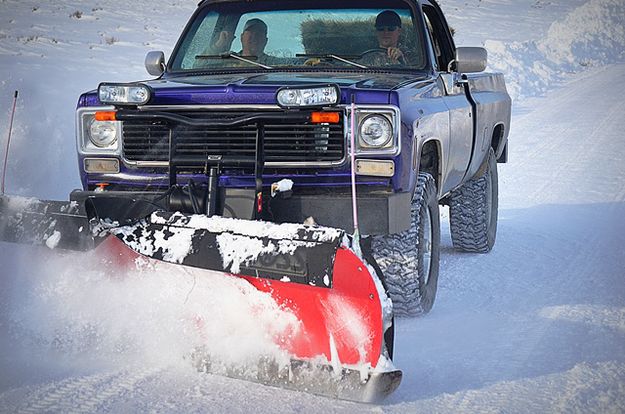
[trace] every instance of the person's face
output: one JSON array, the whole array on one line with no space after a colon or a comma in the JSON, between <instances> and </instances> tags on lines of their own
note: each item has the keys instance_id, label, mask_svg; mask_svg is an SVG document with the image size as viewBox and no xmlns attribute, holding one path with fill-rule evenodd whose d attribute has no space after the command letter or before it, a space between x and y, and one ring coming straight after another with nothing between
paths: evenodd
<instances>
[{"instance_id":1,"label":"person's face","mask_svg":"<svg viewBox=\"0 0 625 414\"><path fill-rule=\"evenodd\" d=\"M383 26L381 27L376 27L376 33L378 38L379 46L384 48L393 47L397 47L398 42L401 28L396 26Z\"/></svg>"},{"instance_id":2,"label":"person's face","mask_svg":"<svg viewBox=\"0 0 625 414\"><path fill-rule=\"evenodd\" d=\"M252 27L241 34L241 40L244 52L249 55L254 56L258 56L262 54L267 41L266 37L262 30L256 30Z\"/></svg>"}]
</instances>

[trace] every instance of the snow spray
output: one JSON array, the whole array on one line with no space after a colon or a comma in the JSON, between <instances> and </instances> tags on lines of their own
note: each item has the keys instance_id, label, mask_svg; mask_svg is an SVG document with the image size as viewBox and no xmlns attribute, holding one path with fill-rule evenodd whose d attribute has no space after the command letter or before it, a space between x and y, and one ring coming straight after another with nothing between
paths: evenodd
<instances>
[{"instance_id":1,"label":"snow spray","mask_svg":"<svg viewBox=\"0 0 625 414\"><path fill-rule=\"evenodd\" d=\"M4 161L3 165L2 178L0 192L1 196L5 194L5 181L9 150L11 138L13 122L16 107L16 103L18 95L17 89L14 94L12 109L10 117L8 136L6 145Z\"/></svg>"}]
</instances>

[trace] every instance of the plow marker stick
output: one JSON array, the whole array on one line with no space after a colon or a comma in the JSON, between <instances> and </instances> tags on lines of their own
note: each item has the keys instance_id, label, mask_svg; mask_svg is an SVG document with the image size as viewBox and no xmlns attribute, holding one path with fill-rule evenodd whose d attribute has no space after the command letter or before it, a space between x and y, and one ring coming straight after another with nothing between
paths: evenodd
<instances>
[{"instance_id":1,"label":"plow marker stick","mask_svg":"<svg viewBox=\"0 0 625 414\"><path fill-rule=\"evenodd\" d=\"M6 173L8 158L10 144L11 138L13 121L16 107L16 103L18 95L17 89L14 93L14 97L13 102L11 114L7 141L3 166L2 178L1 185L0 194L5 195L5 181Z\"/></svg>"},{"instance_id":2,"label":"plow marker stick","mask_svg":"<svg viewBox=\"0 0 625 414\"><path fill-rule=\"evenodd\" d=\"M351 166L351 176L352 210L354 229L354 240L353 247L359 256L361 256L360 243L358 217L356 191L355 168L356 170L355 161L355 107L354 98L352 94L350 125Z\"/></svg>"}]
</instances>

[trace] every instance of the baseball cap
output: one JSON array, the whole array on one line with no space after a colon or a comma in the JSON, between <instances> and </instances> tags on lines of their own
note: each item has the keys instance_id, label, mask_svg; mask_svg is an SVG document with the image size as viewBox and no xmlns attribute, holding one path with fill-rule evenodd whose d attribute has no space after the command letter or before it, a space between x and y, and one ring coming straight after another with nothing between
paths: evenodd
<instances>
[{"instance_id":1,"label":"baseball cap","mask_svg":"<svg viewBox=\"0 0 625 414\"><path fill-rule=\"evenodd\" d=\"M264 34L268 33L267 32L267 25L262 20L257 18L254 18L247 21L244 26L243 31L249 30L253 30L262 32Z\"/></svg>"},{"instance_id":2,"label":"baseball cap","mask_svg":"<svg viewBox=\"0 0 625 414\"><path fill-rule=\"evenodd\" d=\"M401 20L399 16L396 12L389 10L385 10L377 15L375 22L375 28L387 26L385 27L392 26L401 27Z\"/></svg>"}]
</instances>

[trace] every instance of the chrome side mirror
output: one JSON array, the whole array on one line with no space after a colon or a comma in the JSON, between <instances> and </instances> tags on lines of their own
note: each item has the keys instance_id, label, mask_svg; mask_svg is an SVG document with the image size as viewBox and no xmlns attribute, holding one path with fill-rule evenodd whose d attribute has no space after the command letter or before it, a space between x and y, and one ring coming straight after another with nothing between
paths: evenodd
<instances>
[{"instance_id":1,"label":"chrome side mirror","mask_svg":"<svg viewBox=\"0 0 625 414\"><path fill-rule=\"evenodd\" d=\"M161 76L165 71L166 66L164 52L160 51L151 51L147 53L145 60L145 67L147 71L150 75L157 76Z\"/></svg>"},{"instance_id":2,"label":"chrome side mirror","mask_svg":"<svg viewBox=\"0 0 625 414\"><path fill-rule=\"evenodd\" d=\"M479 47L458 47L456 50L455 63L457 72L462 73L482 72L486 69L487 63L487 52L485 48Z\"/></svg>"}]
</instances>

